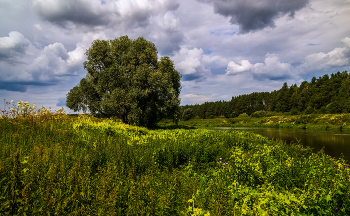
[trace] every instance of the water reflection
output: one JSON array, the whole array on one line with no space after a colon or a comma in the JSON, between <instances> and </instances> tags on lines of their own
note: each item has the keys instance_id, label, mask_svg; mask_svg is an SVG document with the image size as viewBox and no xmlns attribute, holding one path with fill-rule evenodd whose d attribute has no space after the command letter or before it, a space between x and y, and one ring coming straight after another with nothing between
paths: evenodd
<instances>
[{"instance_id":1,"label":"water reflection","mask_svg":"<svg viewBox=\"0 0 350 216\"><path fill-rule=\"evenodd\" d=\"M350 159L350 132L336 131L305 130L297 129L262 128L246 127L237 127L233 128L227 127L211 127L205 129L224 130L231 129L238 130L242 130L251 132L259 134L266 137L270 139L279 139L283 140L287 143L293 144L300 140L300 144L304 146L309 146L313 148L313 152L316 153L324 146L324 152L329 155L338 158L342 152L345 158L349 163Z\"/></svg>"}]
</instances>

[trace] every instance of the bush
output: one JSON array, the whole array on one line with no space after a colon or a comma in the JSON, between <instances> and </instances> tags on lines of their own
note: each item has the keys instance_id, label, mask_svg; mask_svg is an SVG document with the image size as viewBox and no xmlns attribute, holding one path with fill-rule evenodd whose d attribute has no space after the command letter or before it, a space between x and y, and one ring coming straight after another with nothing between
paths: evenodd
<instances>
[{"instance_id":1,"label":"bush","mask_svg":"<svg viewBox=\"0 0 350 216\"><path fill-rule=\"evenodd\" d=\"M314 108L309 107L305 109L304 113L307 114L312 114L314 110L312 109Z\"/></svg>"},{"instance_id":2,"label":"bush","mask_svg":"<svg viewBox=\"0 0 350 216\"><path fill-rule=\"evenodd\" d=\"M294 108L290 111L290 115L298 115L299 113L300 112L296 109Z\"/></svg>"},{"instance_id":3,"label":"bush","mask_svg":"<svg viewBox=\"0 0 350 216\"><path fill-rule=\"evenodd\" d=\"M193 111L191 108L187 108L189 109L185 109L182 116L182 119L186 121L190 119L194 116Z\"/></svg>"},{"instance_id":4,"label":"bush","mask_svg":"<svg viewBox=\"0 0 350 216\"><path fill-rule=\"evenodd\" d=\"M270 117L275 115L275 113L270 111L266 111L260 110L262 111L257 111L251 114L251 117L259 118L262 117Z\"/></svg>"},{"instance_id":5,"label":"bush","mask_svg":"<svg viewBox=\"0 0 350 216\"><path fill-rule=\"evenodd\" d=\"M345 111L347 99L343 97L336 97L332 102L325 107L325 112L326 110L328 114L329 113L333 114L342 113L344 111Z\"/></svg>"},{"instance_id":6,"label":"bush","mask_svg":"<svg viewBox=\"0 0 350 216\"><path fill-rule=\"evenodd\" d=\"M251 117L259 118L260 117L265 117L266 115L266 111L257 111L253 113L252 112Z\"/></svg>"},{"instance_id":7,"label":"bush","mask_svg":"<svg viewBox=\"0 0 350 216\"><path fill-rule=\"evenodd\" d=\"M230 116L231 118L235 118L239 115L235 112L232 112Z\"/></svg>"},{"instance_id":8,"label":"bush","mask_svg":"<svg viewBox=\"0 0 350 216\"><path fill-rule=\"evenodd\" d=\"M239 115L238 118L245 118L250 116L246 113L243 113Z\"/></svg>"}]
</instances>

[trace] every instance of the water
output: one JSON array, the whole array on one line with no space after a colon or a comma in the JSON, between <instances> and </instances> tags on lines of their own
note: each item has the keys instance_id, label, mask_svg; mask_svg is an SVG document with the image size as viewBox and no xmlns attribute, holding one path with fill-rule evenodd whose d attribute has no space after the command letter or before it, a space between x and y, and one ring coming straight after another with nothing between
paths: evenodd
<instances>
[{"instance_id":1,"label":"water","mask_svg":"<svg viewBox=\"0 0 350 216\"><path fill-rule=\"evenodd\" d=\"M342 152L348 164L350 160L350 132L336 131L307 130L297 129L270 128L241 127L209 127L211 128L206 127L206 129L223 130L231 129L238 130L242 130L259 134L270 139L280 139L286 141L286 143L294 144L297 143L297 140L300 140L300 144L313 148L313 152L316 153L323 148L324 152L329 155L338 159Z\"/></svg>"}]
</instances>

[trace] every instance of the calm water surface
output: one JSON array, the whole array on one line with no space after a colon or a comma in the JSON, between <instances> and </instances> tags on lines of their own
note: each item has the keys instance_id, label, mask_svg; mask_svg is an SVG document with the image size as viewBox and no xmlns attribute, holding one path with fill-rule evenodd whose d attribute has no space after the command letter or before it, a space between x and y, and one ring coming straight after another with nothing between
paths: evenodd
<instances>
[{"instance_id":1,"label":"calm water surface","mask_svg":"<svg viewBox=\"0 0 350 216\"><path fill-rule=\"evenodd\" d=\"M248 127L232 127L234 128L226 127L206 127L206 129L223 130L231 129L238 130L242 130L259 134L270 139L280 139L292 144L297 142L297 140L300 140L300 144L304 146L309 146L313 148L313 152L316 153L324 146L324 152L330 156L338 158L343 153L344 157L347 161L348 164L350 160L350 132L336 131L305 130L299 129L260 128Z\"/></svg>"}]
</instances>

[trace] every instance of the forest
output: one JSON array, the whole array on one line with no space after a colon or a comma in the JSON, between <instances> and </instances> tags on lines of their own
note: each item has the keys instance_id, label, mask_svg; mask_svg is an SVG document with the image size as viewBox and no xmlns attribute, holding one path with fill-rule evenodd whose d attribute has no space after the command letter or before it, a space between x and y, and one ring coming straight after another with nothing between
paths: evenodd
<instances>
[{"instance_id":1,"label":"forest","mask_svg":"<svg viewBox=\"0 0 350 216\"><path fill-rule=\"evenodd\" d=\"M281 89L270 92L254 92L250 94L246 94L232 97L231 101L226 101L206 102L202 104L189 105L181 106L180 108L184 121L191 118L210 119L220 117L233 118L237 117L241 114L246 114L253 117L264 117L278 113L285 113L289 112L291 115L304 114L325 114L350 113L350 77L347 71L339 72L330 75L326 74L319 78L313 77L310 82L304 81L298 87L296 84L289 86L285 81Z\"/></svg>"}]
</instances>

